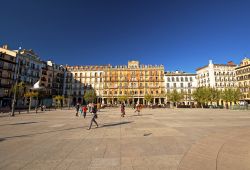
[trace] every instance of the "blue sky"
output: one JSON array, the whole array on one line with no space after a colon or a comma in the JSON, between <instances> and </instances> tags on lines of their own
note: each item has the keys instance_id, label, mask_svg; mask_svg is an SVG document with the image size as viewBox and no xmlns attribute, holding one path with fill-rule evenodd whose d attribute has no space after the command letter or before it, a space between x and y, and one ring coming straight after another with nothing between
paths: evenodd
<instances>
[{"instance_id":1,"label":"blue sky","mask_svg":"<svg viewBox=\"0 0 250 170\"><path fill-rule=\"evenodd\" d=\"M78 0L40 0L36 1L30 0L9 0L1 2L0 44L8 44L13 49L17 49L19 45L27 49L34 49L42 59L52 59L58 64L81 65L96 65L110 64L114 65L127 64L127 60L138 60L143 64L163 64L166 70L182 70L188 72L195 72L196 68L207 64L210 58L216 63L225 63L231 60L238 64L246 56L250 55L250 45L249 41L250 37L250 1L234 0L151 0L88 0L84 1Z\"/></svg>"}]
</instances>

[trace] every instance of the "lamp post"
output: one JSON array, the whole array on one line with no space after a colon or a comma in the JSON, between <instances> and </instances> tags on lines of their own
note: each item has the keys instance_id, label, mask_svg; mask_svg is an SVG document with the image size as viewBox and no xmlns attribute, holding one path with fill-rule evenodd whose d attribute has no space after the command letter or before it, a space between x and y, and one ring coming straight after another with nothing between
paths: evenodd
<instances>
[{"instance_id":1,"label":"lamp post","mask_svg":"<svg viewBox=\"0 0 250 170\"><path fill-rule=\"evenodd\" d=\"M14 88L14 93L12 103L12 110L10 116L13 116L11 117L15 116L15 112L14 114L15 110L15 103L16 99L17 87L19 76L20 62L18 56L19 53L21 49L21 47L18 48L20 49L18 49L16 57L17 57L17 61L18 65L16 70L15 73L16 76Z\"/></svg>"}]
</instances>

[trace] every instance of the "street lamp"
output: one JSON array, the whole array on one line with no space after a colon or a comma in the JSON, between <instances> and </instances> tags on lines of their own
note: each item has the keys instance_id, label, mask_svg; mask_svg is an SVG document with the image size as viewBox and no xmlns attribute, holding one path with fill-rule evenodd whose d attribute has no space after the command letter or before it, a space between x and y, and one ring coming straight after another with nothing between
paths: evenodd
<instances>
[{"instance_id":1,"label":"street lamp","mask_svg":"<svg viewBox=\"0 0 250 170\"><path fill-rule=\"evenodd\" d=\"M17 87L19 76L20 62L18 56L19 53L21 49L21 48L20 46L17 52L16 57L18 64L18 66L16 70L15 69L15 73L16 77L15 76L16 80L15 78L14 93L12 103L12 110L10 116L15 116L14 111L15 113L15 105L16 97Z\"/></svg>"}]
</instances>

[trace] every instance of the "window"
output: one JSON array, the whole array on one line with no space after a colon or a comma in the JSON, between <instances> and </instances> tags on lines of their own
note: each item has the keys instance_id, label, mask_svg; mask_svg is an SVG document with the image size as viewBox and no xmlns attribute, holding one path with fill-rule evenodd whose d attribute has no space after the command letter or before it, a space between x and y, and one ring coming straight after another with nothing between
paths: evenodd
<instances>
[{"instance_id":1,"label":"window","mask_svg":"<svg viewBox=\"0 0 250 170\"><path fill-rule=\"evenodd\" d=\"M169 83L166 84L167 88L169 88Z\"/></svg>"},{"instance_id":2,"label":"window","mask_svg":"<svg viewBox=\"0 0 250 170\"><path fill-rule=\"evenodd\" d=\"M3 68L4 64L4 62L0 61L0 68Z\"/></svg>"}]
</instances>

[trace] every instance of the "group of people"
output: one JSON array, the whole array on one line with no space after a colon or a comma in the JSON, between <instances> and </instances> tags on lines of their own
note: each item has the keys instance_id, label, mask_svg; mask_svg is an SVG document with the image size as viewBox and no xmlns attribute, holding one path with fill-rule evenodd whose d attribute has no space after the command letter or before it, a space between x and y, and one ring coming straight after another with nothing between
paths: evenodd
<instances>
[{"instance_id":1,"label":"group of people","mask_svg":"<svg viewBox=\"0 0 250 170\"><path fill-rule=\"evenodd\" d=\"M134 111L139 113L137 114L140 115L140 113L142 106L138 103L133 105L135 106L132 108L137 109ZM121 114L122 112L121 117L123 117L125 116L125 105L123 102L121 105Z\"/></svg>"},{"instance_id":2,"label":"group of people","mask_svg":"<svg viewBox=\"0 0 250 170\"><path fill-rule=\"evenodd\" d=\"M86 116L87 110L87 106L85 105L81 106L78 102L76 105L76 116L82 116L85 118ZM80 115L79 114L80 111Z\"/></svg>"},{"instance_id":3,"label":"group of people","mask_svg":"<svg viewBox=\"0 0 250 170\"><path fill-rule=\"evenodd\" d=\"M86 106L86 105L81 106L78 102L76 105L76 116L79 116L79 110L80 112L80 113L85 119L87 112L88 109L91 114L92 112L92 116L90 124L88 130L90 130L92 126L93 121L96 125L98 128L98 123L96 122L97 116L98 104L90 103Z\"/></svg>"},{"instance_id":4,"label":"group of people","mask_svg":"<svg viewBox=\"0 0 250 170\"><path fill-rule=\"evenodd\" d=\"M89 105L85 105L81 106L80 103L77 103L76 106L76 116L84 116L83 117L85 118L87 113L87 109L91 114L92 112L92 116L90 124L88 130L90 130L92 126L93 122L95 123L98 128L98 123L96 122L97 116L97 111L101 110L100 109L100 105L99 107L98 104L92 103L87 104ZM134 109L137 109L134 111L139 113L137 114L140 115L141 106L138 102L135 106L134 104ZM125 117L125 105L123 102L121 105L121 117ZM79 111L80 111L80 115L79 115Z\"/></svg>"}]
</instances>

